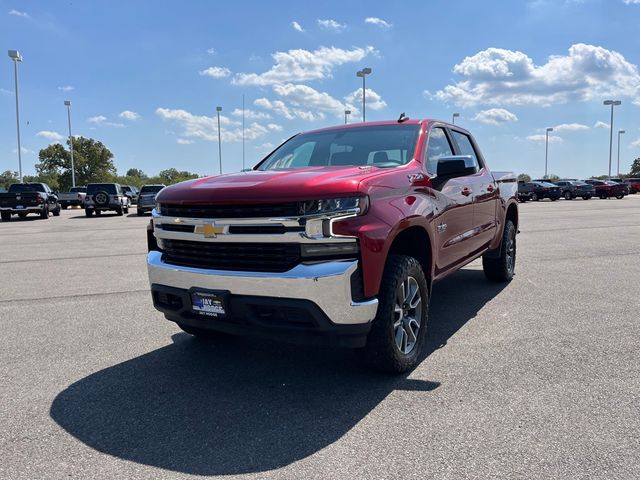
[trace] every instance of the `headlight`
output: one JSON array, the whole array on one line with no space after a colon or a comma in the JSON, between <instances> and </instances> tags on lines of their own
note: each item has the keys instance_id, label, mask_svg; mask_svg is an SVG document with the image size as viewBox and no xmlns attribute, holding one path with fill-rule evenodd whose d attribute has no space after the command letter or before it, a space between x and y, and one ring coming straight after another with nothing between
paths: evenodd
<instances>
[{"instance_id":1,"label":"headlight","mask_svg":"<svg viewBox=\"0 0 640 480\"><path fill-rule=\"evenodd\" d=\"M361 215L366 212L368 205L368 197L347 197L344 198L313 200L305 202L303 206L304 215L314 216L317 215L338 215L342 214L353 215Z\"/></svg>"},{"instance_id":2,"label":"headlight","mask_svg":"<svg viewBox=\"0 0 640 480\"><path fill-rule=\"evenodd\" d=\"M154 207L157 213L160 214L161 212L161 204L156 202Z\"/></svg>"}]
</instances>

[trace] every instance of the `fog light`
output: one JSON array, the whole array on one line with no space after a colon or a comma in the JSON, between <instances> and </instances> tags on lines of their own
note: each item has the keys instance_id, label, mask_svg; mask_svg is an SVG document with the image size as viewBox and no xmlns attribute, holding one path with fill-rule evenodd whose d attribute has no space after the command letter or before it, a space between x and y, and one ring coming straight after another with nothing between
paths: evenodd
<instances>
[{"instance_id":1,"label":"fog light","mask_svg":"<svg viewBox=\"0 0 640 480\"><path fill-rule=\"evenodd\" d=\"M301 250L302 256L307 258L312 257L329 257L333 256L358 255L359 249L357 242L350 242L348 243L327 243L317 244L313 243L303 244Z\"/></svg>"}]
</instances>

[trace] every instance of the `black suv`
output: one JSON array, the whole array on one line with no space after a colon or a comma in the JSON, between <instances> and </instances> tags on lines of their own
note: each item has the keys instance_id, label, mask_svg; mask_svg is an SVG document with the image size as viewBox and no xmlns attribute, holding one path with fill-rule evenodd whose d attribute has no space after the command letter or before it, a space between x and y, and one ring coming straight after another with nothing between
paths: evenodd
<instances>
[{"instance_id":1,"label":"black suv","mask_svg":"<svg viewBox=\"0 0 640 480\"><path fill-rule=\"evenodd\" d=\"M561 194L566 200L570 200L579 197L583 198L584 200L588 200L594 196L595 196L595 187L585 182L570 180L563 180L554 182L561 190Z\"/></svg>"},{"instance_id":2,"label":"black suv","mask_svg":"<svg viewBox=\"0 0 640 480\"><path fill-rule=\"evenodd\" d=\"M557 186L551 183L538 181L534 181L530 182L518 182L518 197L519 201L524 202L528 200L537 201L546 198L548 198L554 201L558 200L561 196L560 187Z\"/></svg>"},{"instance_id":3,"label":"black suv","mask_svg":"<svg viewBox=\"0 0 640 480\"><path fill-rule=\"evenodd\" d=\"M95 183L87 185L87 194L85 198L85 211L87 218L94 214L99 215L104 211L115 211L120 217L124 213L128 213L131 202L130 198L124 192L119 184L113 183Z\"/></svg>"}]
</instances>

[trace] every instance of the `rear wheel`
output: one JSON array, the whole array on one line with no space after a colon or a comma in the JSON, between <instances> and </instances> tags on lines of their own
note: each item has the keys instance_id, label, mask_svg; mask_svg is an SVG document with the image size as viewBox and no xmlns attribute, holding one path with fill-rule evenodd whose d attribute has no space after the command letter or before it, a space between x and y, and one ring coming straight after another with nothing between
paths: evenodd
<instances>
[{"instance_id":1,"label":"rear wheel","mask_svg":"<svg viewBox=\"0 0 640 480\"><path fill-rule=\"evenodd\" d=\"M367 339L367 343L361 354L367 365L377 370L394 373L401 373L413 368L419 363L426 340L428 312L428 288L426 278L419 262L414 258L402 255L391 255L387 260L380 290L378 311Z\"/></svg>"},{"instance_id":2,"label":"rear wheel","mask_svg":"<svg viewBox=\"0 0 640 480\"><path fill-rule=\"evenodd\" d=\"M551 197L550 199L551 201L555 201L559 199L558 197Z\"/></svg>"},{"instance_id":3,"label":"rear wheel","mask_svg":"<svg viewBox=\"0 0 640 480\"><path fill-rule=\"evenodd\" d=\"M102 211L100 210L96 210L95 212L96 216L100 216L102 213Z\"/></svg>"},{"instance_id":4,"label":"rear wheel","mask_svg":"<svg viewBox=\"0 0 640 480\"><path fill-rule=\"evenodd\" d=\"M537 193L532 193L531 196L531 200L534 201L539 201L539 197L538 197Z\"/></svg>"},{"instance_id":5,"label":"rear wheel","mask_svg":"<svg viewBox=\"0 0 640 480\"><path fill-rule=\"evenodd\" d=\"M123 214L123 208L121 207L117 207L116 210L116 212L118 216L122 216Z\"/></svg>"},{"instance_id":6,"label":"rear wheel","mask_svg":"<svg viewBox=\"0 0 640 480\"><path fill-rule=\"evenodd\" d=\"M573 197L571 193L572 192L566 191L564 195L564 198L567 200L572 200Z\"/></svg>"},{"instance_id":7,"label":"rear wheel","mask_svg":"<svg viewBox=\"0 0 640 480\"><path fill-rule=\"evenodd\" d=\"M509 219L504 228L502 241L498 252L494 251L483 256L483 268L485 275L489 280L499 282L507 282L512 280L515 271L516 253L516 229L514 223Z\"/></svg>"},{"instance_id":8,"label":"rear wheel","mask_svg":"<svg viewBox=\"0 0 640 480\"><path fill-rule=\"evenodd\" d=\"M91 217L93 214L94 210L92 209L85 209L85 213L86 217Z\"/></svg>"},{"instance_id":9,"label":"rear wheel","mask_svg":"<svg viewBox=\"0 0 640 480\"><path fill-rule=\"evenodd\" d=\"M0 213L0 214L2 221L7 222L11 220L11 213L9 212L4 212L4 211Z\"/></svg>"},{"instance_id":10,"label":"rear wheel","mask_svg":"<svg viewBox=\"0 0 640 480\"><path fill-rule=\"evenodd\" d=\"M49 211L48 206L46 206L41 210L40 217L42 219L48 219L49 217Z\"/></svg>"},{"instance_id":11,"label":"rear wheel","mask_svg":"<svg viewBox=\"0 0 640 480\"><path fill-rule=\"evenodd\" d=\"M53 212L53 215L56 216L60 216L61 208L60 204L59 206L58 204L56 208Z\"/></svg>"},{"instance_id":12,"label":"rear wheel","mask_svg":"<svg viewBox=\"0 0 640 480\"><path fill-rule=\"evenodd\" d=\"M621 199L624 198L624 195L620 194L622 195L617 195L616 197L617 199Z\"/></svg>"},{"instance_id":13,"label":"rear wheel","mask_svg":"<svg viewBox=\"0 0 640 480\"><path fill-rule=\"evenodd\" d=\"M583 196L583 198L582 196L583 200L588 200L592 197L588 196Z\"/></svg>"}]
</instances>

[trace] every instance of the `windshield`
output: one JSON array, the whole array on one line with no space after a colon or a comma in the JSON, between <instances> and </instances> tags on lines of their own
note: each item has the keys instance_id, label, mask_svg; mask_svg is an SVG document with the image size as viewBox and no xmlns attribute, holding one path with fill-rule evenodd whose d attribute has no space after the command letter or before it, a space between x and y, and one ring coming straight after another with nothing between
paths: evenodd
<instances>
[{"instance_id":1,"label":"windshield","mask_svg":"<svg viewBox=\"0 0 640 480\"><path fill-rule=\"evenodd\" d=\"M165 186L161 185L153 185L151 186L143 186L140 192L141 195L146 194L150 194L159 192Z\"/></svg>"},{"instance_id":2,"label":"windshield","mask_svg":"<svg viewBox=\"0 0 640 480\"><path fill-rule=\"evenodd\" d=\"M35 192L44 192L44 187L40 184L14 184L9 187L9 193Z\"/></svg>"},{"instance_id":3,"label":"windshield","mask_svg":"<svg viewBox=\"0 0 640 480\"><path fill-rule=\"evenodd\" d=\"M556 187L558 186L552 183L546 182L539 182L539 184L543 186L548 188L551 187Z\"/></svg>"},{"instance_id":4,"label":"windshield","mask_svg":"<svg viewBox=\"0 0 640 480\"><path fill-rule=\"evenodd\" d=\"M95 195L98 191L103 191L109 194L113 194L113 195L117 194L116 188L115 184L91 184L87 186L87 195Z\"/></svg>"},{"instance_id":5,"label":"windshield","mask_svg":"<svg viewBox=\"0 0 640 480\"><path fill-rule=\"evenodd\" d=\"M382 168L397 167L407 163L412 159L420 128L418 124L389 125L345 128L301 134L288 141L267 157L257 168L258 170L299 169L310 167L337 166L374 166Z\"/></svg>"}]
</instances>

